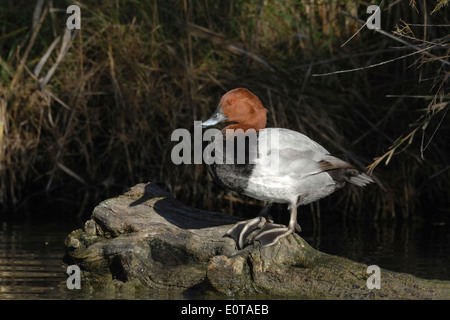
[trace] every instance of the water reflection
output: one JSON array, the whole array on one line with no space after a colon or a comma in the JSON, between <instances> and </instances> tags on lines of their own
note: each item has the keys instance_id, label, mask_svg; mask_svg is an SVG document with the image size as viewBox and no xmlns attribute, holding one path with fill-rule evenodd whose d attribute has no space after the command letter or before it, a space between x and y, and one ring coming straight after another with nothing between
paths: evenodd
<instances>
[{"instance_id":1,"label":"water reflection","mask_svg":"<svg viewBox=\"0 0 450 320\"><path fill-rule=\"evenodd\" d=\"M44 229L24 227L12 226L2 223L0 234L0 299L31 299L48 298L50 299L59 297L59 291L57 286L64 278L61 267L61 254L62 244L61 239L64 239L63 232L58 232L54 230L50 232Z\"/></svg>"},{"instance_id":2,"label":"water reflection","mask_svg":"<svg viewBox=\"0 0 450 320\"><path fill-rule=\"evenodd\" d=\"M422 278L446 280L450 280L450 225L443 223L399 223L394 221L388 222L372 221L368 222L339 220L329 216L321 218L321 223L311 223L312 230L305 227L302 235L312 246L324 252L349 258L369 265L374 264L393 271L409 273Z\"/></svg>"},{"instance_id":3,"label":"water reflection","mask_svg":"<svg viewBox=\"0 0 450 320\"><path fill-rule=\"evenodd\" d=\"M302 236L314 247L324 252L349 258L369 265L374 264L386 269L408 273L424 278L450 280L450 228L448 224L427 224L366 222L337 219L335 215L310 215L302 215ZM67 234L80 226L43 225L45 226L13 225L3 223L0 228L0 299L185 299L198 298L174 292L143 290L139 291L129 290L118 291L107 288L103 290L68 290L65 284L67 277L61 261L64 254L64 240Z\"/></svg>"}]
</instances>

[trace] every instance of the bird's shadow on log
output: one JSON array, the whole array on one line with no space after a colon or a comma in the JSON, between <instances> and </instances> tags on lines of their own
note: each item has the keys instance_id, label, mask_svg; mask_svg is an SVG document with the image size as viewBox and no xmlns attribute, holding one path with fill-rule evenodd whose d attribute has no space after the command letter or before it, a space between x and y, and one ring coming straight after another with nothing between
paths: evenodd
<instances>
[{"instance_id":1,"label":"bird's shadow on log","mask_svg":"<svg viewBox=\"0 0 450 320\"><path fill-rule=\"evenodd\" d=\"M129 204L129 207L144 206L151 206L154 211L170 223L182 229L201 229L233 224L242 220L241 219L218 212L207 211L193 208L175 199L172 194L166 191L160 186L154 183L148 183L139 187L144 189L138 192L142 193L141 197ZM150 201L158 197L158 200L154 201Z\"/></svg>"},{"instance_id":2,"label":"bird's shadow on log","mask_svg":"<svg viewBox=\"0 0 450 320\"><path fill-rule=\"evenodd\" d=\"M145 184L142 196L140 198L129 204L129 207L134 207L146 202L147 201L152 199L156 197L168 197L173 198L172 194L171 194L163 189L162 187L157 184L153 183L148 183L146 184Z\"/></svg>"}]
</instances>

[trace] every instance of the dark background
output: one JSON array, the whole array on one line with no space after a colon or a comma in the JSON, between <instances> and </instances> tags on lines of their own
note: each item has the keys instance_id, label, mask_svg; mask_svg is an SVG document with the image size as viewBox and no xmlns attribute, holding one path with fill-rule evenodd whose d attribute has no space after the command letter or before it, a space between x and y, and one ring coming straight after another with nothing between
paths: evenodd
<instances>
[{"instance_id":1,"label":"dark background","mask_svg":"<svg viewBox=\"0 0 450 320\"><path fill-rule=\"evenodd\" d=\"M382 1L381 26L394 39L364 27L348 15L366 19L367 2L360 1L219 1L91 1L81 4L82 27L73 37L70 47L64 55L61 40L49 51L54 40L65 31L67 1L42 1L42 5L20 0L4 0L0 9L1 32L0 43L0 118L5 124L1 141L0 196L2 220L64 220L84 221L99 202L122 193L135 184L149 181L157 183L191 206L251 217L261 209L260 203L215 185L203 165L173 165L169 155L175 143L169 140L174 129L185 128L192 132L194 121L205 120L211 115L222 95L234 87L245 87L258 95L268 110L268 126L289 128L306 134L338 156L363 168L371 165L378 184L363 188L349 187L316 204L300 208L300 218L323 226L335 219L360 223L397 225L422 223L449 226L449 161L448 88L449 8L434 1ZM359 70L322 76L314 75L351 69ZM41 60L46 62L37 76L35 69ZM274 212L284 212L285 208L274 207ZM42 79L49 74L48 82L42 86ZM414 46L406 46L399 38ZM342 46L356 32L355 37Z\"/></svg>"}]
</instances>

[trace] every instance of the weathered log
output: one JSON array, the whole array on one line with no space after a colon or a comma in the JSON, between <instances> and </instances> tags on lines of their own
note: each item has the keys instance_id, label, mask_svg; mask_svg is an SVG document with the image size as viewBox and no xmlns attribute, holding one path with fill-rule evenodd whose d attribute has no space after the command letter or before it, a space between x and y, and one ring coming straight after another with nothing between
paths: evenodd
<instances>
[{"instance_id":1,"label":"weathered log","mask_svg":"<svg viewBox=\"0 0 450 320\"><path fill-rule=\"evenodd\" d=\"M366 283L369 276L366 265L344 258L323 253L312 248L297 234L290 235L273 246L261 249L256 243L238 251L233 240L222 235L239 219L219 213L194 209L182 203L156 185L151 183L137 185L122 196L104 201L94 209L91 219L87 221L83 229L74 230L66 239L66 254L64 261L68 264L76 264L82 269L82 283L94 286L128 285L159 289L168 289L184 292L192 290L206 291L230 295L246 295L261 294L313 299L450 299L450 281L426 280L410 275L381 269L381 289L368 289Z\"/></svg>"}]
</instances>

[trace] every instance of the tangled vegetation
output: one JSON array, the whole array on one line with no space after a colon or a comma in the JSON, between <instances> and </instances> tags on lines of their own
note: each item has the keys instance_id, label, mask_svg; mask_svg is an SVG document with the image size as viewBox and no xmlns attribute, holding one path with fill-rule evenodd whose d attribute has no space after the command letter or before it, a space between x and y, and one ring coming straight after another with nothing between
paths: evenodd
<instances>
[{"instance_id":1,"label":"tangled vegetation","mask_svg":"<svg viewBox=\"0 0 450 320\"><path fill-rule=\"evenodd\" d=\"M193 121L207 119L224 92L235 87L245 87L256 93L268 109L269 126L286 127L305 133L338 156L372 172L378 184L364 190L349 188L323 201L324 207L332 204L333 210L375 218L448 217L450 170L448 138L449 17L448 1L382 1L381 6L381 30L371 30L361 26L369 16L366 12L367 3L362 1L317 1L301 0L279 1L214 1L210 0L148 1L78 1L39 0L31 6L29 0L4 0L0 13L2 28L0 39L0 198L2 213L14 215L20 212L64 212L68 215L81 217L101 200L121 193L136 183L150 181L160 183L180 200L197 207L232 212L243 203L258 210L257 203L215 186L202 165L174 165L170 159L172 131L178 127L193 131ZM66 7L71 4L80 5L82 17L80 30L68 31Z\"/></svg>"}]
</instances>

